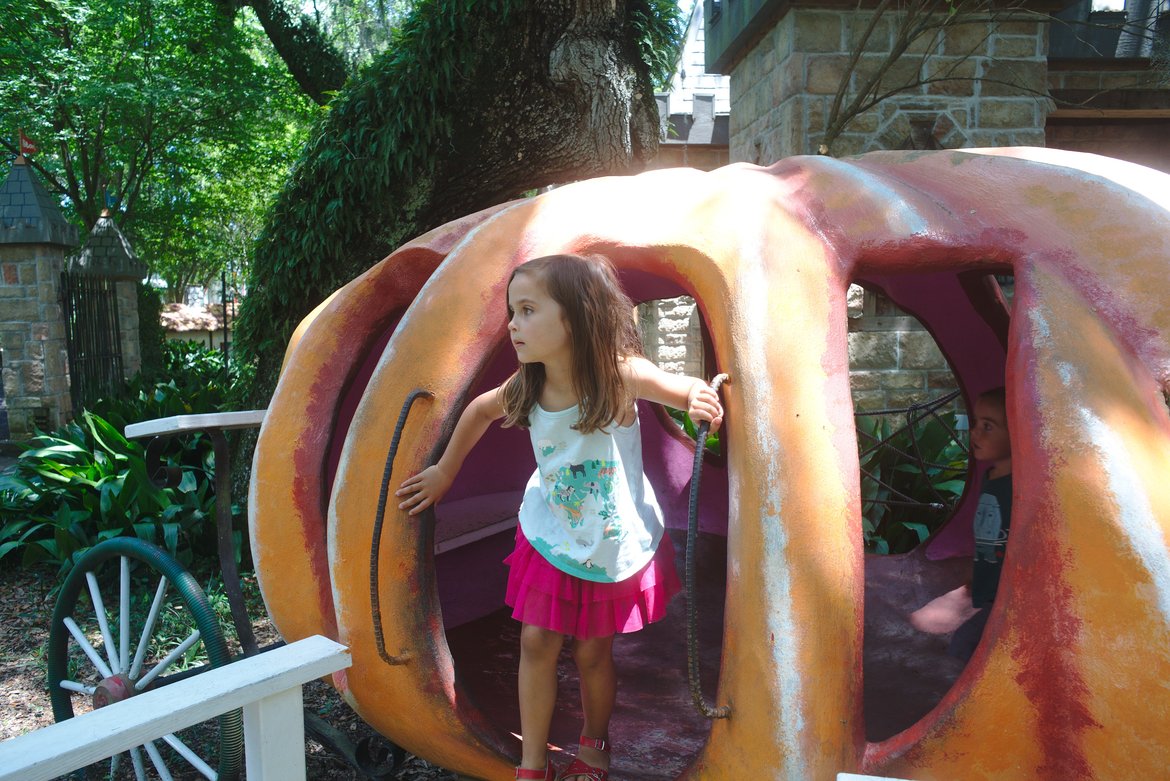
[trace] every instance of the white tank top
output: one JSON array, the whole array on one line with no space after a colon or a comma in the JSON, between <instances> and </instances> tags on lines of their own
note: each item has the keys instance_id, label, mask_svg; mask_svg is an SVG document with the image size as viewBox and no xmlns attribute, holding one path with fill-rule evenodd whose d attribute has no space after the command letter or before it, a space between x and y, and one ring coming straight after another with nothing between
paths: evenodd
<instances>
[{"instance_id":1,"label":"white tank top","mask_svg":"<svg viewBox=\"0 0 1170 781\"><path fill-rule=\"evenodd\" d=\"M638 572L652 557L664 531L662 512L642 468L640 428L637 416L629 426L610 425L606 431L583 434L571 428L579 418L578 406L551 413L535 405L529 416L529 432L538 468L527 483L518 523L531 544L550 564L575 577L597 582L618 582Z\"/></svg>"}]
</instances>

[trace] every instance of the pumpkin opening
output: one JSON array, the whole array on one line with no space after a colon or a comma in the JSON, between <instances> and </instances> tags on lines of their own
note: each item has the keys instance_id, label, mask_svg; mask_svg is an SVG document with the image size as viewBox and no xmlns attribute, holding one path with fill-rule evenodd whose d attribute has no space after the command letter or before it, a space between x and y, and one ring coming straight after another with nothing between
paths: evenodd
<instances>
[{"instance_id":1,"label":"pumpkin opening","mask_svg":"<svg viewBox=\"0 0 1170 781\"><path fill-rule=\"evenodd\" d=\"M938 449L946 458L922 452L935 485L927 478L919 483L931 500L939 503L938 484L945 481L965 481L965 486L945 486L955 493L941 497L946 516L903 517L911 523L929 521L929 537L919 545L913 537L883 556L872 539L866 541L866 584L863 664L866 735L869 741L885 741L923 719L951 689L966 663L947 654L950 635L933 635L915 629L908 621L909 613L970 580L973 545L972 522L980 484L979 463L967 457L967 438L957 429L953 432L962 442ZM910 341L932 338L954 379L950 387L961 391L953 405L939 411L936 427L947 429L947 422L963 424L976 398L985 390L1003 385L1012 276L994 276L984 271L872 276L859 280L868 290L881 291L866 313L878 320L871 329L889 329L910 324L894 318L914 317L926 331ZM862 516L890 523L893 512L873 512L880 504L864 501L889 495L866 474L896 466L876 456L872 446L866 447L863 422L860 426ZM920 394L925 398L945 397L946 389L931 389L929 377L922 377ZM855 393L857 412L877 406L878 397ZM929 442L950 440L950 433L921 429ZM899 459L899 470L921 471L913 456ZM963 467L960 474L943 475L940 461ZM873 379L862 374L853 376L855 388ZM907 423L905 413L890 423L894 429ZM851 358L859 356L864 367L866 358L862 350L851 349ZM851 339L862 328L850 322ZM907 346L904 336L895 347L903 349ZM896 406L883 396L885 408Z\"/></svg>"},{"instance_id":2,"label":"pumpkin opening","mask_svg":"<svg viewBox=\"0 0 1170 781\"><path fill-rule=\"evenodd\" d=\"M470 454L449 494L436 510L436 576L447 639L461 689L498 729L518 732L517 671L520 626L502 604L508 571L502 562L512 548L516 526L516 511L533 464L527 431L493 426ZM666 619L614 641L620 692L610 732L622 743L612 771L624 778L623 766L642 779L676 779L707 741L711 724L693 708L687 682L686 593L672 600ZM700 662L706 698L714 700L722 641L726 568L727 479L724 459L710 454L705 461L697 557ZM659 407L640 402L644 463L665 515L680 579L684 580L688 490L693 449L678 423ZM577 676L567 642L559 667L560 691L549 740L572 752L582 724ZM675 283L638 271L621 273L627 293L639 305L685 293ZM507 342L500 343L469 398L502 382L515 367L515 354ZM706 355L706 366L715 366L714 357Z\"/></svg>"}]
</instances>

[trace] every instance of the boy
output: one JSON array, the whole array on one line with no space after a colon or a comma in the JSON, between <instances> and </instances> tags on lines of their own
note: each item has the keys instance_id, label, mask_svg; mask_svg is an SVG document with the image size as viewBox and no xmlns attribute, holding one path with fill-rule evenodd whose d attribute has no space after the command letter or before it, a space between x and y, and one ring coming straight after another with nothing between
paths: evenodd
<instances>
[{"instance_id":1,"label":"boy","mask_svg":"<svg viewBox=\"0 0 1170 781\"><path fill-rule=\"evenodd\" d=\"M923 631L940 634L954 630L948 653L966 661L973 654L985 627L990 607L996 595L1010 527L1012 495L1011 452L1006 413L1005 389L1001 387L980 394L974 406L974 422L970 429L970 455L987 466L974 519L975 551L971 583L933 600L910 616L912 625Z\"/></svg>"}]
</instances>

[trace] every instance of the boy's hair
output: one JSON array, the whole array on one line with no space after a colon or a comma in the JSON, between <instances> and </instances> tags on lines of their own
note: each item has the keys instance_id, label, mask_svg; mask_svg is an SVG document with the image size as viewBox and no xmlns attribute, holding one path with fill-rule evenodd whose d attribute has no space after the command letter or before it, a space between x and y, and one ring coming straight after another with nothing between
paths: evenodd
<instances>
[{"instance_id":1,"label":"boy's hair","mask_svg":"<svg viewBox=\"0 0 1170 781\"><path fill-rule=\"evenodd\" d=\"M541 257L518 266L512 273L508 286L520 274L536 274L549 296L561 307L572 353L572 384L580 406L578 420L574 427L582 433L602 430L626 411L632 399L620 369L621 359L642 354L641 338L633 318L633 303L622 289L610 261L600 255L584 256L566 254ZM501 401L506 416L502 426L528 427L530 412L538 400L545 380L544 365L539 363L522 364L502 386Z\"/></svg>"},{"instance_id":2,"label":"boy's hair","mask_svg":"<svg viewBox=\"0 0 1170 781\"><path fill-rule=\"evenodd\" d=\"M990 389L979 394L978 399L989 402L995 403L1006 412L1006 389L1002 386Z\"/></svg>"}]
</instances>

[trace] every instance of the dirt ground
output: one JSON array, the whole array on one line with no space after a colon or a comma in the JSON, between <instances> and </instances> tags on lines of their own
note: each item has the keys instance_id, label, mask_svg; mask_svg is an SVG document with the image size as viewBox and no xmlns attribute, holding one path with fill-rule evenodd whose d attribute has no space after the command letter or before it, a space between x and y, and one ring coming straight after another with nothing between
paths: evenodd
<instances>
[{"instance_id":1,"label":"dirt ground","mask_svg":"<svg viewBox=\"0 0 1170 781\"><path fill-rule=\"evenodd\" d=\"M52 591L61 581L47 572L27 572L6 561L0 568L0 740L5 740L53 723L53 714L47 691L45 650L54 603ZM376 734L340 698L332 688L319 681L306 685L304 693L306 709L316 713L338 730L355 740ZM367 777L310 739L306 744L307 776L311 781L358 781ZM408 756L394 774L387 777L401 781L457 781L457 775ZM262 645L277 635L265 617L255 619L255 629Z\"/></svg>"}]
</instances>

